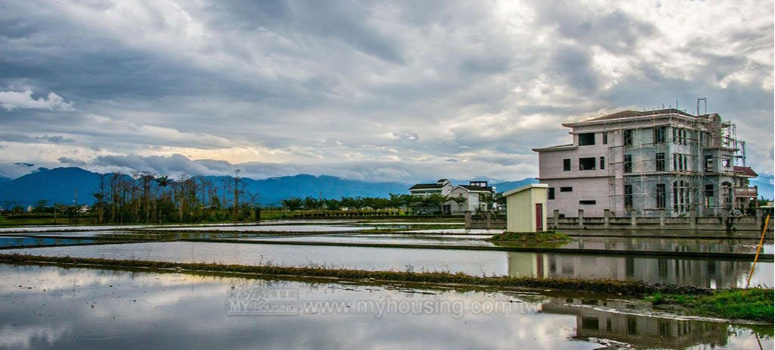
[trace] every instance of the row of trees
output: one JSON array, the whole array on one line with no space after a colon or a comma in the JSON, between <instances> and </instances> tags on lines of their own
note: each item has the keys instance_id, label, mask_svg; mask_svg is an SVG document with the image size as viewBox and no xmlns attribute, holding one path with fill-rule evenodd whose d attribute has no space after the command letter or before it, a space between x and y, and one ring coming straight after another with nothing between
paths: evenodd
<instances>
[{"instance_id":1,"label":"row of trees","mask_svg":"<svg viewBox=\"0 0 775 350\"><path fill-rule=\"evenodd\" d=\"M293 198L282 200L281 204L284 209L293 211L298 210L328 210L361 209L368 208L376 210L395 209L411 209L416 210L429 209L432 211L443 211L442 207L449 202L454 202L461 206L466 202L466 198L461 196L456 197L437 194L433 194L425 196L416 196L404 194L390 194L390 198L354 197L343 197L340 199L327 199L310 197L302 198ZM487 204L487 208L493 208L493 203L501 202L502 197L496 195L486 194L480 196L480 202Z\"/></svg>"},{"instance_id":2,"label":"row of trees","mask_svg":"<svg viewBox=\"0 0 775 350\"><path fill-rule=\"evenodd\" d=\"M176 180L146 172L130 175L115 173L102 175L97 191L93 194L94 198L93 209L97 216L97 223L163 223L217 221L231 220L236 221L257 219L260 208L257 203L258 195L247 192L237 170L234 175L215 180L210 178L183 176Z\"/></svg>"}]
</instances>

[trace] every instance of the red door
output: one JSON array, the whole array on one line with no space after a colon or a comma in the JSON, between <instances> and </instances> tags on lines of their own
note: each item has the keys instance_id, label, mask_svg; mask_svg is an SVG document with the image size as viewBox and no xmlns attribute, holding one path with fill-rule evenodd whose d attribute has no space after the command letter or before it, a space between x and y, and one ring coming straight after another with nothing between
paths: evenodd
<instances>
[{"instance_id":1,"label":"red door","mask_svg":"<svg viewBox=\"0 0 775 350\"><path fill-rule=\"evenodd\" d=\"M542 205L541 203L537 203L535 204L536 216L535 214L536 222L536 231L541 232L543 231L543 210Z\"/></svg>"}]
</instances>

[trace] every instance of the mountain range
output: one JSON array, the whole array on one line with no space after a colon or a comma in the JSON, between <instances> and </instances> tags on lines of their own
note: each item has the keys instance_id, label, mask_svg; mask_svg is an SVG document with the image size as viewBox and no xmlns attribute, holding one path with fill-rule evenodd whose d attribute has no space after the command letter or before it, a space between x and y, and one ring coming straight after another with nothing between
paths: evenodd
<instances>
[{"instance_id":1,"label":"mountain range","mask_svg":"<svg viewBox=\"0 0 775 350\"><path fill-rule=\"evenodd\" d=\"M94 199L93 195L99 187L101 174L74 167L49 169L40 168L35 172L13 179L0 177L0 207L7 208L18 205L24 206L33 205L43 199L49 204L59 203L70 204L76 202L82 204L91 204ZM293 197L337 198L346 197L387 197L391 194L408 194L408 189L412 184L393 182L370 182L344 179L332 176L317 176L301 174L299 175L279 177L258 180L247 178L242 179L246 192L252 195L258 194L257 201L263 205L278 204L281 200ZM767 199L773 199L773 175L765 174L750 180L750 186L758 186L760 195ZM532 183L539 182L534 178L527 178L517 181L490 183L500 193ZM219 185L229 180L227 176L206 176L205 178ZM465 184L466 182L452 180L457 184Z\"/></svg>"},{"instance_id":2,"label":"mountain range","mask_svg":"<svg viewBox=\"0 0 775 350\"><path fill-rule=\"evenodd\" d=\"M35 205L39 200L44 200L49 204L59 203L70 204L76 202L82 204L91 204L94 199L93 194L98 190L101 174L74 167L49 169L41 168L37 171L14 179L0 178L0 207L22 206ZM258 180L247 178L242 179L246 192L253 195L258 194L257 201L264 205L274 204L291 197L339 198L344 197L387 197L391 194L408 194L408 189L412 184L393 182L369 182L354 180L349 180L331 176L301 175L278 177ZM517 181L492 184L500 193L526 184L538 182L533 177ZM206 176L205 178L219 185L228 182L228 176Z\"/></svg>"}]
</instances>

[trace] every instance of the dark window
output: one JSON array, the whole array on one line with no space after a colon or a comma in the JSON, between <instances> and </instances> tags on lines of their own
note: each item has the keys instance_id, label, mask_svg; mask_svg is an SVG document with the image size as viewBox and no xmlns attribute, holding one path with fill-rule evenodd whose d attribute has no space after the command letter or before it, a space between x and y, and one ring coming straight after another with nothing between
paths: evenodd
<instances>
[{"instance_id":1,"label":"dark window","mask_svg":"<svg viewBox=\"0 0 775 350\"><path fill-rule=\"evenodd\" d=\"M581 205L596 205L596 200L580 200L579 203Z\"/></svg>"},{"instance_id":2,"label":"dark window","mask_svg":"<svg viewBox=\"0 0 775 350\"><path fill-rule=\"evenodd\" d=\"M573 187L560 187L560 192L571 192L573 191Z\"/></svg>"},{"instance_id":3,"label":"dark window","mask_svg":"<svg viewBox=\"0 0 775 350\"><path fill-rule=\"evenodd\" d=\"M624 146L631 146L633 142L632 131L633 130L624 130L623 133L623 140Z\"/></svg>"},{"instance_id":4,"label":"dark window","mask_svg":"<svg viewBox=\"0 0 775 350\"><path fill-rule=\"evenodd\" d=\"M664 184L657 184L656 187L656 194L657 208L660 209L665 209L666 207L666 185Z\"/></svg>"},{"instance_id":5,"label":"dark window","mask_svg":"<svg viewBox=\"0 0 775 350\"><path fill-rule=\"evenodd\" d=\"M603 144L607 144L608 142L608 132L603 132L602 135L602 142Z\"/></svg>"},{"instance_id":6,"label":"dark window","mask_svg":"<svg viewBox=\"0 0 775 350\"><path fill-rule=\"evenodd\" d=\"M584 133L578 135L579 145L579 146L594 145L595 145L595 134L593 133Z\"/></svg>"},{"instance_id":7,"label":"dark window","mask_svg":"<svg viewBox=\"0 0 775 350\"><path fill-rule=\"evenodd\" d=\"M596 165L595 158L593 157L591 158L580 158L579 161L579 170L594 170L596 169Z\"/></svg>"},{"instance_id":8,"label":"dark window","mask_svg":"<svg viewBox=\"0 0 775 350\"><path fill-rule=\"evenodd\" d=\"M605 157L600 157L600 169L603 170L605 169Z\"/></svg>"},{"instance_id":9,"label":"dark window","mask_svg":"<svg viewBox=\"0 0 775 350\"><path fill-rule=\"evenodd\" d=\"M624 156L624 173L631 173L632 171L632 156L628 154Z\"/></svg>"},{"instance_id":10,"label":"dark window","mask_svg":"<svg viewBox=\"0 0 775 350\"><path fill-rule=\"evenodd\" d=\"M627 331L628 335L637 335L637 319L633 316L627 316Z\"/></svg>"},{"instance_id":11,"label":"dark window","mask_svg":"<svg viewBox=\"0 0 775 350\"><path fill-rule=\"evenodd\" d=\"M551 187L552 188L548 188L547 199L550 200L554 200L555 198L555 188Z\"/></svg>"},{"instance_id":12,"label":"dark window","mask_svg":"<svg viewBox=\"0 0 775 350\"><path fill-rule=\"evenodd\" d=\"M591 330L599 330L599 318L595 317L581 317L582 323L581 327L582 329Z\"/></svg>"},{"instance_id":13,"label":"dark window","mask_svg":"<svg viewBox=\"0 0 775 350\"><path fill-rule=\"evenodd\" d=\"M665 153L656 153L656 171L660 172L665 171Z\"/></svg>"},{"instance_id":14,"label":"dark window","mask_svg":"<svg viewBox=\"0 0 775 350\"><path fill-rule=\"evenodd\" d=\"M659 126L661 127L656 127L654 130L654 143L656 144L660 144L665 143L666 130L666 126Z\"/></svg>"},{"instance_id":15,"label":"dark window","mask_svg":"<svg viewBox=\"0 0 775 350\"><path fill-rule=\"evenodd\" d=\"M673 143L676 144L678 143L678 129L674 127L672 129L672 133Z\"/></svg>"},{"instance_id":16,"label":"dark window","mask_svg":"<svg viewBox=\"0 0 775 350\"><path fill-rule=\"evenodd\" d=\"M564 159L563 162L563 170L566 171L570 171L571 169L571 160L569 159Z\"/></svg>"},{"instance_id":17,"label":"dark window","mask_svg":"<svg viewBox=\"0 0 775 350\"><path fill-rule=\"evenodd\" d=\"M627 210L631 210L633 206L633 202L632 185L625 185L624 188L624 201L625 207Z\"/></svg>"},{"instance_id":18,"label":"dark window","mask_svg":"<svg viewBox=\"0 0 775 350\"><path fill-rule=\"evenodd\" d=\"M707 184L709 185L705 185L705 196L708 197L713 197L714 195L714 186L711 184Z\"/></svg>"},{"instance_id":19,"label":"dark window","mask_svg":"<svg viewBox=\"0 0 775 350\"><path fill-rule=\"evenodd\" d=\"M713 157L710 155L706 155L705 158L705 171L708 172L713 172Z\"/></svg>"}]
</instances>

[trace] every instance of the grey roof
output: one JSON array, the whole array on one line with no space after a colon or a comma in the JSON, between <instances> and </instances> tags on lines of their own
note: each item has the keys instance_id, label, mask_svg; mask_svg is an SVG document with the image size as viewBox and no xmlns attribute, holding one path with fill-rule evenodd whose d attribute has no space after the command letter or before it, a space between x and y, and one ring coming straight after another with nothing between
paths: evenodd
<instances>
[{"instance_id":1,"label":"grey roof","mask_svg":"<svg viewBox=\"0 0 775 350\"><path fill-rule=\"evenodd\" d=\"M614 113L603 116L590 119L584 121L596 121L617 119L624 118L646 116L651 116L671 114L679 114L685 116L691 117L695 117L695 116L680 110L672 108L668 109L664 109L648 111L639 111L627 110Z\"/></svg>"},{"instance_id":2,"label":"grey roof","mask_svg":"<svg viewBox=\"0 0 775 350\"><path fill-rule=\"evenodd\" d=\"M424 189L440 189L444 187L444 185L433 183L431 184L417 184L411 187L409 190Z\"/></svg>"},{"instance_id":3,"label":"grey roof","mask_svg":"<svg viewBox=\"0 0 775 350\"><path fill-rule=\"evenodd\" d=\"M465 185L461 185L459 186L467 189L470 191L485 191L492 192L492 187L489 186L485 187L479 186Z\"/></svg>"}]
</instances>

